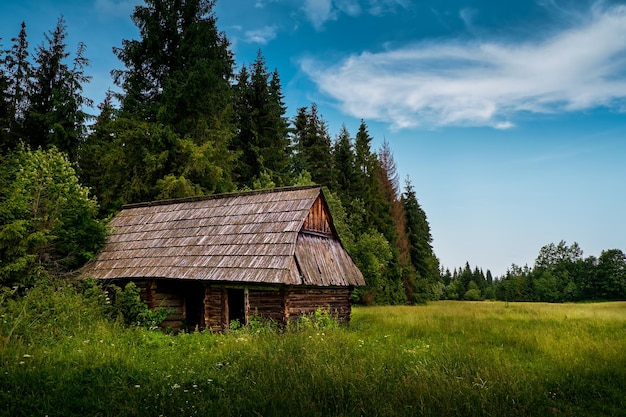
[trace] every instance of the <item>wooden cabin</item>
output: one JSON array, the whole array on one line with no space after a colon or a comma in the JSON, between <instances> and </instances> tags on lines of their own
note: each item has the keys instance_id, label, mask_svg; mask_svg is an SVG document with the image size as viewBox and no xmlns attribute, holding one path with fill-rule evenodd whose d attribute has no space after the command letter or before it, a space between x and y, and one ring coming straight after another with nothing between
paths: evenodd
<instances>
[{"instance_id":1,"label":"wooden cabin","mask_svg":"<svg viewBox=\"0 0 626 417\"><path fill-rule=\"evenodd\" d=\"M86 266L82 275L121 285L133 281L141 288L142 299L152 308L167 307L173 312L162 325L173 330L198 328L220 331L228 328L234 319L246 325L254 314L283 323L299 315L313 313L320 308L328 311L342 322L349 322L351 310L350 294L354 287L365 285L363 276L341 244L320 186L293 187L126 205L111 223L111 231L106 243L95 259Z\"/></svg>"}]
</instances>

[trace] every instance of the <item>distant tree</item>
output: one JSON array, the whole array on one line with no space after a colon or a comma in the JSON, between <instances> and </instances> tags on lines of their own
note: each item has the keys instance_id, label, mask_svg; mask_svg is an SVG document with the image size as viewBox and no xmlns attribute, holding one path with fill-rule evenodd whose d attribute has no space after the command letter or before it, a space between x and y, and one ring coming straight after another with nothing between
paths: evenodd
<instances>
[{"instance_id":1,"label":"distant tree","mask_svg":"<svg viewBox=\"0 0 626 417\"><path fill-rule=\"evenodd\" d=\"M464 295L464 299L470 301L480 301L483 299L481 291L479 287L474 281L470 281L468 288Z\"/></svg>"},{"instance_id":2,"label":"distant tree","mask_svg":"<svg viewBox=\"0 0 626 417\"><path fill-rule=\"evenodd\" d=\"M534 301L534 292L532 286L532 278L531 280L532 269L527 266L521 267L513 263L506 272L505 276L498 282L495 289L496 297L497 299L505 301Z\"/></svg>"},{"instance_id":3,"label":"distant tree","mask_svg":"<svg viewBox=\"0 0 626 417\"><path fill-rule=\"evenodd\" d=\"M484 297L487 299L494 299L496 298L495 291L494 280L491 271L488 269L485 276L486 282L486 286L483 292Z\"/></svg>"},{"instance_id":4,"label":"distant tree","mask_svg":"<svg viewBox=\"0 0 626 417\"><path fill-rule=\"evenodd\" d=\"M562 298L562 294L559 288L559 283L556 277L549 271L544 271L539 274L532 275L534 288L535 299L532 301L553 302L559 302Z\"/></svg>"},{"instance_id":5,"label":"distant tree","mask_svg":"<svg viewBox=\"0 0 626 417\"><path fill-rule=\"evenodd\" d=\"M597 272L597 277L601 298L615 300L619 299L623 300L626 299L626 256L623 251L616 249L602 251L598 259Z\"/></svg>"},{"instance_id":6,"label":"distant tree","mask_svg":"<svg viewBox=\"0 0 626 417\"><path fill-rule=\"evenodd\" d=\"M556 294L558 294L558 299L552 301L573 301L580 298L581 290L581 281L585 279L581 274L581 268L583 251L576 242L569 246L564 241L560 241L558 245L551 243L541 248L535 262L535 265L531 279L539 279L545 275L545 279L551 283L552 279L556 280Z\"/></svg>"},{"instance_id":7,"label":"distant tree","mask_svg":"<svg viewBox=\"0 0 626 417\"><path fill-rule=\"evenodd\" d=\"M557 245L551 243L542 247L535 261L535 268L539 268L551 270L569 263L574 263L581 259L582 259L583 252L578 243L574 242L572 245L568 246L565 241L561 240Z\"/></svg>"}]
</instances>

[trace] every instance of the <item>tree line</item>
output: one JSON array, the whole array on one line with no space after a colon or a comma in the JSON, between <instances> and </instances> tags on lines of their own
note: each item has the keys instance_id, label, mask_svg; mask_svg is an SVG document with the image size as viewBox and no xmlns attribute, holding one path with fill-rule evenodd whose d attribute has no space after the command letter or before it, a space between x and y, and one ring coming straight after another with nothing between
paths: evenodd
<instances>
[{"instance_id":1,"label":"tree line","mask_svg":"<svg viewBox=\"0 0 626 417\"><path fill-rule=\"evenodd\" d=\"M66 45L67 27L62 16L34 50L29 45L25 22L6 50L0 47L0 288L28 288L46 277L70 274L95 255L105 238L107 221L127 203L290 185L323 184L341 240L365 276L368 286L354 291L355 302L392 304L421 303L436 299L534 301L566 301L626 298L625 253L616 249L583 259L579 245L551 244L542 249L533 268L514 266L501 278L467 264L451 272L441 267L433 250L430 226L409 177L401 185L391 146L384 140L379 149L372 149L373 139L363 119L356 132L350 133L344 124L333 137L315 103L296 109L294 116L288 116L279 73L269 70L261 50L252 64L237 66L227 38L218 28L214 0L150 0L135 8L131 18L139 30L139 39L123 39L121 47L113 49L123 68L111 70L117 92L109 91L93 116L86 111L94 106L82 91L89 79L86 46L81 42L72 54Z\"/></svg>"},{"instance_id":2,"label":"tree line","mask_svg":"<svg viewBox=\"0 0 626 417\"><path fill-rule=\"evenodd\" d=\"M435 293L441 299L458 299L473 300L494 299L506 301L555 302L571 302L587 300L626 300L626 256L622 250L618 249L603 250L598 257L592 256L583 257L583 252L576 241L570 245L561 240L558 244L550 243L541 248L532 267L526 265L522 267L513 264L503 276L494 278L489 270L485 273L477 267L472 270L467 262L464 267L456 269L451 273L449 269L442 271L442 280L436 287Z\"/></svg>"},{"instance_id":3,"label":"tree line","mask_svg":"<svg viewBox=\"0 0 626 417\"><path fill-rule=\"evenodd\" d=\"M87 112L94 105L84 94L84 86L90 79L85 45L81 42L75 52L67 51L67 27L62 16L35 49L30 47L25 22L0 57L0 283L3 288L27 288L45 277L70 274L93 256L104 241L107 221L127 203L281 186L318 183L324 186L342 242L364 273L368 286L355 291L355 301L366 303L394 303L421 302L431 298L431 286L439 280L439 263L433 251L429 224L408 177L401 189L391 148L387 142L375 150L365 120L353 136L344 125L333 138L315 103L298 109L292 117L288 116L278 70L270 71L261 50L252 64L236 66L229 39L218 28L214 0L150 0L135 8L131 18L139 30L138 39L123 39L120 48L112 48L122 67L111 71L117 91L107 91L94 116Z\"/></svg>"}]
</instances>

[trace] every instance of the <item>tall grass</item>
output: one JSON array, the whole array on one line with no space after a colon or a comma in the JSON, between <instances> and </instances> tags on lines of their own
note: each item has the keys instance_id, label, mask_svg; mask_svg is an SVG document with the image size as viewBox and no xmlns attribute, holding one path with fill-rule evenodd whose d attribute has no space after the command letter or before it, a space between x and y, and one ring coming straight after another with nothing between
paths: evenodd
<instances>
[{"instance_id":1,"label":"tall grass","mask_svg":"<svg viewBox=\"0 0 626 417\"><path fill-rule=\"evenodd\" d=\"M94 303L64 288L53 291L37 290L19 302L3 302L0 326L1 357L0 392L0 412L7 416L62 415L118 416L123 415L152 416L218 415L387 416L613 416L626 415L626 303L560 305L500 303L439 302L417 307L355 307L350 328L317 326L313 323L282 332L263 327L221 334L195 333L173 336L137 328L128 328L103 317Z\"/></svg>"}]
</instances>

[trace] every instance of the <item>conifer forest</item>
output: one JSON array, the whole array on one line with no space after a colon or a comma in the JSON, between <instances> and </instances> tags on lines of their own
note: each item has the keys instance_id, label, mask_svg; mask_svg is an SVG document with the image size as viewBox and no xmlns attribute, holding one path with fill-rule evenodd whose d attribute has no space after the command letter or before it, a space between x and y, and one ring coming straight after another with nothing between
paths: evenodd
<instances>
[{"instance_id":1,"label":"conifer forest","mask_svg":"<svg viewBox=\"0 0 626 417\"><path fill-rule=\"evenodd\" d=\"M270 68L261 50L251 65L237 65L228 38L218 27L218 18L214 12L215 0L148 0L130 16L139 31L138 39L125 39L114 51L120 66L110 69L117 91L109 91L102 103L94 103L84 94L84 86L90 82L88 45L80 44L76 50L68 50L66 39L70 30L61 16L39 46L30 45L26 21L12 39L0 39L0 287L20 292L47 280L68 277L96 254L106 238L107 223L124 204L237 191L298 185L321 184L343 244L363 273L368 286L355 289L353 302L365 304L417 304L440 299L566 302L584 300L626 300L626 255L619 249L604 250L598 257L585 257L577 243L550 243L540 249L534 266L512 266L504 276L494 277L488 269L466 265L444 268L434 252L430 226L412 182L429 180L400 178L391 146L385 139L377 150L364 119L355 133L344 127L332 133L315 103L296 109L286 108L279 70Z\"/></svg>"}]
</instances>

